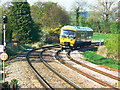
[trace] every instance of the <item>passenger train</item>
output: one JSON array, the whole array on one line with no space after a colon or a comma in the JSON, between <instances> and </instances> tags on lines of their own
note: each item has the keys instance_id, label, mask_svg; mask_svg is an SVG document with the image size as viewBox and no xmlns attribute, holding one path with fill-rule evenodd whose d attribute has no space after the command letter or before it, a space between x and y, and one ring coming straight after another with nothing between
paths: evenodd
<instances>
[{"instance_id":1,"label":"passenger train","mask_svg":"<svg viewBox=\"0 0 120 90\"><path fill-rule=\"evenodd\" d=\"M91 43L91 41L93 37L93 30L91 28L87 27L73 26L64 26L61 28L60 39L60 46L63 48L72 48L70 49L75 48L79 47L77 46L90 45Z\"/></svg>"}]
</instances>

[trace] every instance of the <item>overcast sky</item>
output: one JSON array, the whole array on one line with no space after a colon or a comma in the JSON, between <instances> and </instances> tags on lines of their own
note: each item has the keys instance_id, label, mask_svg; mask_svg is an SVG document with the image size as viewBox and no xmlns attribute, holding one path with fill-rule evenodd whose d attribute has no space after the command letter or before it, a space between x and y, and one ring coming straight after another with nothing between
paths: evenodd
<instances>
[{"instance_id":1,"label":"overcast sky","mask_svg":"<svg viewBox=\"0 0 120 90\"><path fill-rule=\"evenodd\" d=\"M64 7L67 11L72 9L71 8L71 7L73 3L75 0L41 0L42 1L50 1L58 3L60 6ZM28 1L30 5L32 5L36 2L40 0L28 0L26 1ZM6 2L7 1L12 1L10 0L0 0L0 5ZM96 0L83 0L93 4Z\"/></svg>"},{"instance_id":2,"label":"overcast sky","mask_svg":"<svg viewBox=\"0 0 120 90\"><path fill-rule=\"evenodd\" d=\"M71 10L71 6L72 6L75 0L27 0L31 6L32 5L36 2L39 1L50 1L58 3L60 6L64 7L67 11ZM97 0L82 0L88 2L90 4L94 4ZM13 1L11 0L0 0L0 5L1 5L7 1ZM120 0L112 0L115 1L120 1ZM100 1L104 1L106 0L102 0ZM22 0L20 0L20 1L21 1ZM108 1L109 1L110 0L108 0Z\"/></svg>"},{"instance_id":3,"label":"overcast sky","mask_svg":"<svg viewBox=\"0 0 120 90\"><path fill-rule=\"evenodd\" d=\"M41 0L42 1L50 1L58 3L59 5L63 7L67 10L71 10L71 7L75 0ZM32 5L36 2L40 0L35 0L34 1L32 0L26 0L31 4L29 5ZM92 4L97 0L82 0L88 2Z\"/></svg>"}]
</instances>

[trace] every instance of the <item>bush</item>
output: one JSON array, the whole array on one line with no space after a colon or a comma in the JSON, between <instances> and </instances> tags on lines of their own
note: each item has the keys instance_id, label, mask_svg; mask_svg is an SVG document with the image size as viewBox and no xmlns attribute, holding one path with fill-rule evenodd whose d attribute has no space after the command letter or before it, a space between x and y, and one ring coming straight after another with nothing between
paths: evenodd
<instances>
[{"instance_id":1,"label":"bush","mask_svg":"<svg viewBox=\"0 0 120 90\"><path fill-rule=\"evenodd\" d=\"M108 53L116 53L117 55L118 51L118 34L114 35L114 37L106 40L104 42L105 47L106 46Z\"/></svg>"},{"instance_id":2,"label":"bush","mask_svg":"<svg viewBox=\"0 0 120 90\"><path fill-rule=\"evenodd\" d=\"M46 43L48 44L57 43L59 42L60 30L62 26L60 24L59 27L54 29L51 28L51 29L47 27L43 27L42 30L42 34L43 32L41 40Z\"/></svg>"},{"instance_id":3,"label":"bush","mask_svg":"<svg viewBox=\"0 0 120 90\"><path fill-rule=\"evenodd\" d=\"M7 46L6 49L8 56L12 56L16 55L18 51L15 47L9 46Z\"/></svg>"},{"instance_id":4,"label":"bush","mask_svg":"<svg viewBox=\"0 0 120 90\"><path fill-rule=\"evenodd\" d=\"M118 34L118 22L114 21L116 22L114 22L110 25L110 29L111 33L116 34Z\"/></svg>"},{"instance_id":5,"label":"bush","mask_svg":"<svg viewBox=\"0 0 120 90\"><path fill-rule=\"evenodd\" d=\"M12 56L14 56L20 53L24 50L26 49L30 49L33 48L31 45L27 44L25 45L21 45L18 47L10 46L6 46L6 51L9 57Z\"/></svg>"},{"instance_id":6,"label":"bush","mask_svg":"<svg viewBox=\"0 0 120 90\"><path fill-rule=\"evenodd\" d=\"M13 79L12 78L11 83L16 84L18 83L18 80L17 79Z\"/></svg>"}]
</instances>

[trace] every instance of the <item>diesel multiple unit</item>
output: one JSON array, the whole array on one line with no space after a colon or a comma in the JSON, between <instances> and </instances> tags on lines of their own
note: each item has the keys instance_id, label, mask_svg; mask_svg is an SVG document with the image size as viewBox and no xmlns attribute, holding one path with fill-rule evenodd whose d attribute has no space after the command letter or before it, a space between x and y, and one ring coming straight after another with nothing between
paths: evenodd
<instances>
[{"instance_id":1,"label":"diesel multiple unit","mask_svg":"<svg viewBox=\"0 0 120 90\"><path fill-rule=\"evenodd\" d=\"M91 28L87 27L73 26L65 26L61 28L60 39L60 46L62 46L62 48L75 48L79 46L88 45L92 44L91 43L91 41L93 37L93 30Z\"/></svg>"}]
</instances>

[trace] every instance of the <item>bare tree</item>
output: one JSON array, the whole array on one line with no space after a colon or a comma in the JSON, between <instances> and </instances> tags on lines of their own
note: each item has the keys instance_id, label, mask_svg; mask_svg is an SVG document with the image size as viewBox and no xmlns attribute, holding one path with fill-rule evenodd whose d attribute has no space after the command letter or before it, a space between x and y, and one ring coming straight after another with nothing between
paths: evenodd
<instances>
[{"instance_id":1,"label":"bare tree","mask_svg":"<svg viewBox=\"0 0 120 90\"><path fill-rule=\"evenodd\" d=\"M116 19L118 12L118 1L120 0L96 0L96 2L92 7L92 9L94 13L90 15L93 15L96 21L94 22L96 22L98 27L101 26L98 24L101 24L104 28L103 32L108 33L110 32L109 28L110 29L109 25L110 27L110 23L109 20L112 19ZM99 28L98 32L100 30Z\"/></svg>"},{"instance_id":2,"label":"bare tree","mask_svg":"<svg viewBox=\"0 0 120 90\"><path fill-rule=\"evenodd\" d=\"M117 15L118 9L118 0L97 0L97 2L93 7L92 9L94 10L96 15L100 17L98 18L100 18L106 21L107 23L110 18L115 18L116 13Z\"/></svg>"}]
</instances>

